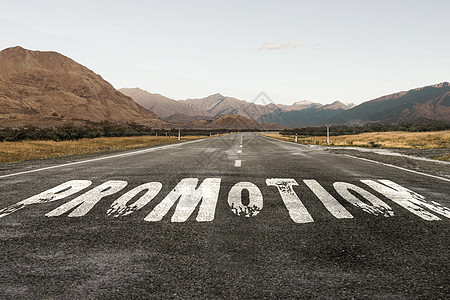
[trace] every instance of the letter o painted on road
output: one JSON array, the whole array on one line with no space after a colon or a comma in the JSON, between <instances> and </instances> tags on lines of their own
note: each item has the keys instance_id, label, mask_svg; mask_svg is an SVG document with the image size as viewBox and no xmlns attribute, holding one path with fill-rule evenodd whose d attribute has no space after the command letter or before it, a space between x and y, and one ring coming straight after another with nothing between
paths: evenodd
<instances>
[{"instance_id":1,"label":"letter o painted on road","mask_svg":"<svg viewBox=\"0 0 450 300\"><path fill-rule=\"evenodd\" d=\"M259 188L255 184L248 182L239 182L232 187L228 195L228 202L233 212L234 213L239 216L250 217L256 216L263 208L263 199L262 194ZM242 191L247 189L249 198L248 205L244 205L242 202Z\"/></svg>"}]
</instances>

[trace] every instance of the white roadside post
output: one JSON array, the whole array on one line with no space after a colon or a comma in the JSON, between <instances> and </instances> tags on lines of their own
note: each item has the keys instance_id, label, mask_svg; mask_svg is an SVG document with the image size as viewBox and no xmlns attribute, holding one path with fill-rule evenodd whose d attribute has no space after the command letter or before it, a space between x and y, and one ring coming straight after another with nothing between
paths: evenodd
<instances>
[{"instance_id":1,"label":"white roadside post","mask_svg":"<svg viewBox=\"0 0 450 300\"><path fill-rule=\"evenodd\" d=\"M180 141L180 129L178 132L178 141Z\"/></svg>"},{"instance_id":2,"label":"white roadside post","mask_svg":"<svg viewBox=\"0 0 450 300\"><path fill-rule=\"evenodd\" d=\"M295 137L295 143L299 142L298 141L298 137L296 132Z\"/></svg>"},{"instance_id":3,"label":"white roadside post","mask_svg":"<svg viewBox=\"0 0 450 300\"><path fill-rule=\"evenodd\" d=\"M330 144L329 137L329 130L330 124L326 124L325 126L327 127L327 144L329 145Z\"/></svg>"}]
</instances>

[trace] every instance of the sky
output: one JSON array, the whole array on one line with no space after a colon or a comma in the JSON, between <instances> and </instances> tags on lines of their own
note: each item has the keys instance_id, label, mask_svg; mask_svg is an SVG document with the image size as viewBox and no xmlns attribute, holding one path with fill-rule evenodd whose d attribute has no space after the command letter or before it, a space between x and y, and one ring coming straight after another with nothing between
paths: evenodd
<instances>
[{"instance_id":1,"label":"sky","mask_svg":"<svg viewBox=\"0 0 450 300\"><path fill-rule=\"evenodd\" d=\"M65 1L56 0L24 1L3 1L0 12L0 49L18 45L31 50L56 51L73 59L99 74L116 88L137 87L175 99L200 98L217 93L252 102L261 91L265 92L274 103L292 104L296 101L307 100L324 104L339 101L356 104L388 94L450 80L450 0L401 0L355 1L351 0L243 1L140 1L136 0L118 1L89 0Z\"/></svg>"}]
</instances>

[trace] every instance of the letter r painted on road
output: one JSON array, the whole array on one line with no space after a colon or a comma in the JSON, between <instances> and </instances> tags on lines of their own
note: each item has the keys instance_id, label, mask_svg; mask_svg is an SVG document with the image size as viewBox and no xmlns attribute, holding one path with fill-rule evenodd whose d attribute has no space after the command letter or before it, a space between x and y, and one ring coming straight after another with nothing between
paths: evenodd
<instances>
[{"instance_id":1,"label":"letter r painted on road","mask_svg":"<svg viewBox=\"0 0 450 300\"><path fill-rule=\"evenodd\" d=\"M72 200L62 205L57 208L46 214L47 217L52 217L59 216L75 208L68 216L71 217L79 217L83 216L89 212L95 205L99 201L104 197L115 193L123 189L127 185L127 181L108 181L100 185Z\"/></svg>"}]
</instances>

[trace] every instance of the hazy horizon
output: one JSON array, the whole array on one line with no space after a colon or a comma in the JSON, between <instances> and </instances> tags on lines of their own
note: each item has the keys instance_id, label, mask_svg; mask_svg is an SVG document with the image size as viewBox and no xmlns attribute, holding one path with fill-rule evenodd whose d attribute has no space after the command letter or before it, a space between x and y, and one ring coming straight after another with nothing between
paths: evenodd
<instances>
[{"instance_id":1,"label":"hazy horizon","mask_svg":"<svg viewBox=\"0 0 450 300\"><path fill-rule=\"evenodd\" d=\"M419 87L441 83L450 79L450 41L445 36L446 28L450 28L450 21L446 15L450 8L449 1L380 1L376 2L346 1L254 1L238 2L192 1L188 3L180 1L133 1L112 4L107 1L79 1L71 3L45 0L38 2L31 1L4 3L0 15L0 49L18 46L33 50L56 51L71 58L96 72L118 89L136 87L174 99L202 98L216 93L251 102L263 90L275 103L288 105L304 100L326 104L336 101L358 104L381 96Z\"/></svg>"}]
</instances>

